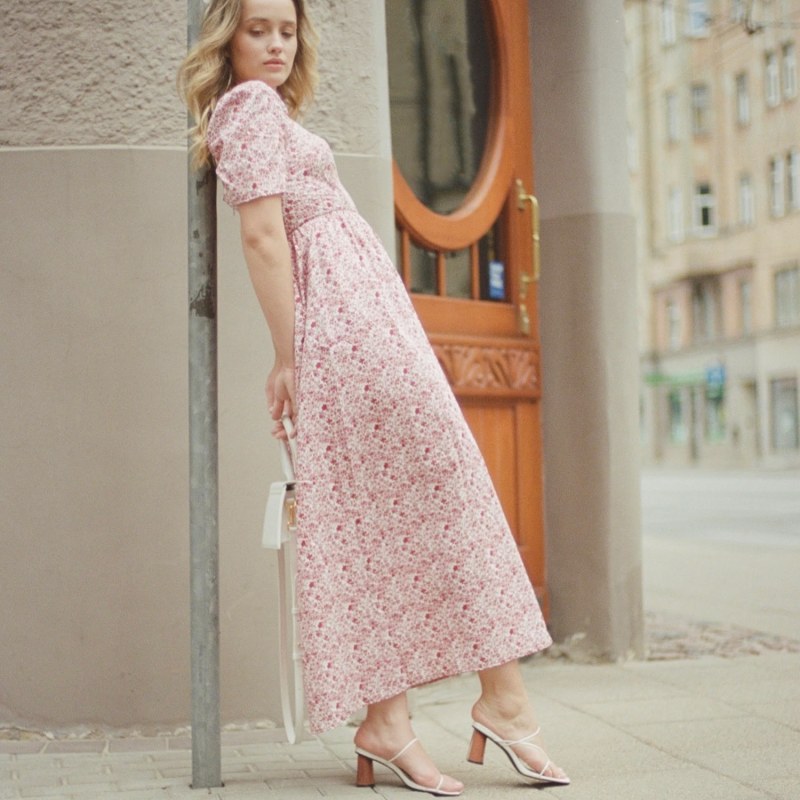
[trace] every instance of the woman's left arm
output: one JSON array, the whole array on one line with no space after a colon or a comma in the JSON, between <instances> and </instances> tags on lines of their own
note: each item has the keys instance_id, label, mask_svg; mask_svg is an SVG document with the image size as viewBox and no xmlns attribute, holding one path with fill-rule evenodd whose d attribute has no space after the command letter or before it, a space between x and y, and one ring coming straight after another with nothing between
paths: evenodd
<instances>
[{"instance_id":1,"label":"woman's left arm","mask_svg":"<svg viewBox=\"0 0 800 800\"><path fill-rule=\"evenodd\" d=\"M275 351L275 364L267 382L267 397L272 418L278 421L284 413L294 421L295 414L294 353L294 331L295 315L291 252L283 221L281 195L274 195L256 199L238 206L241 226L242 245L252 284L269 328ZM273 433L280 434L283 427L278 423Z\"/></svg>"}]
</instances>

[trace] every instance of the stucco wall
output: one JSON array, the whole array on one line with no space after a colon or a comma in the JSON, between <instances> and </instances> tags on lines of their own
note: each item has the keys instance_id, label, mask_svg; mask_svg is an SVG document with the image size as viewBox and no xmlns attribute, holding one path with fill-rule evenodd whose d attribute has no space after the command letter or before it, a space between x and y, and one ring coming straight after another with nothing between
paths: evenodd
<instances>
[{"instance_id":1,"label":"stucco wall","mask_svg":"<svg viewBox=\"0 0 800 800\"><path fill-rule=\"evenodd\" d=\"M0 202L0 370L6 390L0 398L0 609L0 724L55 728L79 724L158 729L186 722L189 714L187 337L185 116L174 89L174 73L184 50L185 3L29 2L6 7L0 47ZM278 475L277 452L269 437L262 388L271 360L270 341L241 257L236 215L219 205L220 557L223 720L279 717L275 646L273 559L259 547L266 484ZM322 40L320 101L305 121L334 145L341 176L364 214L391 246L393 222L383 6L370 0L316 0L313 5Z\"/></svg>"},{"instance_id":2,"label":"stucco wall","mask_svg":"<svg viewBox=\"0 0 800 800\"><path fill-rule=\"evenodd\" d=\"M5 4L3 11L3 45L0 49L0 101L4 110L0 139L1 146L50 146L112 144L139 145L181 145L186 120L178 105L174 84L175 70L185 46L186 5L181 2L131 3L120 0L90 0L53 3L42 0Z\"/></svg>"},{"instance_id":3,"label":"stucco wall","mask_svg":"<svg viewBox=\"0 0 800 800\"><path fill-rule=\"evenodd\" d=\"M186 3L182 0L146 4L109 0L65 1L55 4L41 0L29 0L3 7L3 29L0 53L0 103L4 111L0 125L0 146L19 147L85 145L183 145L186 121L175 91L175 72L185 50ZM321 37L320 56L321 77L317 104L306 117L307 125L328 139L335 151L384 156L391 150L380 115L386 110L383 31L373 24L382 11L373 0L349 0L345 3L329 0L312 0L310 9Z\"/></svg>"}]
</instances>

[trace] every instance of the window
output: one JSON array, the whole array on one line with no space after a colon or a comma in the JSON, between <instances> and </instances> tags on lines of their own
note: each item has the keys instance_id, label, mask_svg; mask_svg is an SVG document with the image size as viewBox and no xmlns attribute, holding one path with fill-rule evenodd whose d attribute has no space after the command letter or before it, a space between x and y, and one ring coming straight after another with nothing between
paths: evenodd
<instances>
[{"instance_id":1,"label":"window","mask_svg":"<svg viewBox=\"0 0 800 800\"><path fill-rule=\"evenodd\" d=\"M710 105L709 88L707 84L703 83L692 84L691 91L692 123L692 133L695 135L703 135L709 133L710 123Z\"/></svg>"},{"instance_id":2,"label":"window","mask_svg":"<svg viewBox=\"0 0 800 800\"><path fill-rule=\"evenodd\" d=\"M666 137L668 142L673 143L679 140L678 111L678 99L677 94L673 91L667 91L665 94L665 109Z\"/></svg>"},{"instance_id":3,"label":"window","mask_svg":"<svg viewBox=\"0 0 800 800\"><path fill-rule=\"evenodd\" d=\"M687 427L684 419L683 406L683 398L680 390L674 389L669 392L667 397L668 409L669 431L669 437L672 443L681 443L686 441L687 435Z\"/></svg>"},{"instance_id":4,"label":"window","mask_svg":"<svg viewBox=\"0 0 800 800\"><path fill-rule=\"evenodd\" d=\"M800 446L800 432L798 424L798 391L796 378L784 378L770 381L771 397L771 436L773 449L777 451L797 450Z\"/></svg>"},{"instance_id":5,"label":"window","mask_svg":"<svg viewBox=\"0 0 800 800\"><path fill-rule=\"evenodd\" d=\"M779 217L783 215L784 211L784 160L780 157L774 157L770 159L769 172L770 200L770 212L773 217Z\"/></svg>"},{"instance_id":6,"label":"window","mask_svg":"<svg viewBox=\"0 0 800 800\"><path fill-rule=\"evenodd\" d=\"M668 201L668 235L669 241L676 243L682 241L684 237L684 229L683 198L681 189L677 187L670 187Z\"/></svg>"},{"instance_id":7,"label":"window","mask_svg":"<svg viewBox=\"0 0 800 800\"><path fill-rule=\"evenodd\" d=\"M693 342L698 343L710 342L716 338L717 326L717 302L715 285L710 279L696 283L693 288L692 300Z\"/></svg>"},{"instance_id":8,"label":"window","mask_svg":"<svg viewBox=\"0 0 800 800\"><path fill-rule=\"evenodd\" d=\"M776 52L770 51L765 56L766 63L765 70L765 96L766 104L770 107L774 107L778 105L780 101L780 80L778 58Z\"/></svg>"},{"instance_id":9,"label":"window","mask_svg":"<svg viewBox=\"0 0 800 800\"><path fill-rule=\"evenodd\" d=\"M716 442L723 441L725 437L725 409L724 386L717 387L713 386L707 386L705 394L705 436L707 441L712 442Z\"/></svg>"},{"instance_id":10,"label":"window","mask_svg":"<svg viewBox=\"0 0 800 800\"><path fill-rule=\"evenodd\" d=\"M786 186L786 199L788 209L792 211L800 209L800 151L797 147L793 147L789 151L786 158L787 181Z\"/></svg>"},{"instance_id":11,"label":"window","mask_svg":"<svg viewBox=\"0 0 800 800\"><path fill-rule=\"evenodd\" d=\"M693 226L695 234L704 235L709 235L715 233L715 199L711 187L709 183L698 183L695 187L695 192L693 200Z\"/></svg>"},{"instance_id":12,"label":"window","mask_svg":"<svg viewBox=\"0 0 800 800\"><path fill-rule=\"evenodd\" d=\"M688 0L688 19L687 32L689 36L696 37L706 37L709 33L709 27L710 19L708 9L708 0Z\"/></svg>"},{"instance_id":13,"label":"window","mask_svg":"<svg viewBox=\"0 0 800 800\"><path fill-rule=\"evenodd\" d=\"M794 98L797 93L797 64L795 47L793 43L785 43L782 48L783 78L783 90L784 98L789 99Z\"/></svg>"},{"instance_id":14,"label":"window","mask_svg":"<svg viewBox=\"0 0 800 800\"><path fill-rule=\"evenodd\" d=\"M744 173L739 176L739 224L743 227L752 227L755 223L755 202L753 186L751 177L748 173Z\"/></svg>"},{"instance_id":15,"label":"window","mask_svg":"<svg viewBox=\"0 0 800 800\"><path fill-rule=\"evenodd\" d=\"M736 101L736 122L741 126L749 125L750 121L750 99L747 73L743 72L736 75L735 81Z\"/></svg>"},{"instance_id":16,"label":"window","mask_svg":"<svg viewBox=\"0 0 800 800\"><path fill-rule=\"evenodd\" d=\"M752 333L752 281L748 279L740 281L739 286L740 326L740 335L746 336Z\"/></svg>"},{"instance_id":17,"label":"window","mask_svg":"<svg viewBox=\"0 0 800 800\"><path fill-rule=\"evenodd\" d=\"M675 0L661 0L660 28L661 38L661 43L666 46L675 44L677 37Z\"/></svg>"},{"instance_id":18,"label":"window","mask_svg":"<svg viewBox=\"0 0 800 800\"><path fill-rule=\"evenodd\" d=\"M788 327L800 324L800 268L795 266L776 272L774 282L776 318L776 327Z\"/></svg>"},{"instance_id":19,"label":"window","mask_svg":"<svg viewBox=\"0 0 800 800\"><path fill-rule=\"evenodd\" d=\"M666 304L667 342L668 349L674 352L680 350L682 342L682 336L680 308L678 304L675 300L668 300Z\"/></svg>"}]
</instances>

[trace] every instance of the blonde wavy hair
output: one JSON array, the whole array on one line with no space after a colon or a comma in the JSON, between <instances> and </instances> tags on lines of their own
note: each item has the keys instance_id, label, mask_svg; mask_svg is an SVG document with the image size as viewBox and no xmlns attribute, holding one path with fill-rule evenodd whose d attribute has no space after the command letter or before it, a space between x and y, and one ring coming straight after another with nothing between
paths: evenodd
<instances>
[{"instance_id":1,"label":"blonde wavy hair","mask_svg":"<svg viewBox=\"0 0 800 800\"><path fill-rule=\"evenodd\" d=\"M196 124L189 131L193 167L197 169L211 163L211 157L205 139L209 121L218 100L234 83L230 54L230 44L241 20L242 0L212 0L204 16L198 40L180 66L177 79L179 93ZM296 10L298 46L293 68L286 82L277 89L294 117L312 100L317 83L317 34L307 13L306 0L292 0Z\"/></svg>"}]
</instances>

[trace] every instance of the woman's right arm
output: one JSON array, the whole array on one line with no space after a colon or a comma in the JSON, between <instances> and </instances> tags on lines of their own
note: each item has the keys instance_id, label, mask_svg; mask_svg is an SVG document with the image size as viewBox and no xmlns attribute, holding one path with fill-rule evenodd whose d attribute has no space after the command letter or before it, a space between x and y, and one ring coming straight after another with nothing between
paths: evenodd
<instances>
[{"instance_id":1,"label":"woman's right arm","mask_svg":"<svg viewBox=\"0 0 800 800\"><path fill-rule=\"evenodd\" d=\"M267 397L272 418L278 420L286 413L294 422L295 412L294 355L294 328L295 316L291 253L283 221L281 195L274 195L256 199L238 206L243 250L252 284L270 330L275 352L275 364L267 382ZM278 423L273 432L280 434L283 427Z\"/></svg>"}]
</instances>

